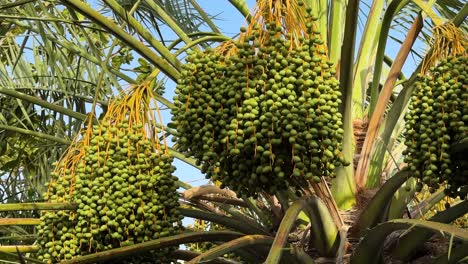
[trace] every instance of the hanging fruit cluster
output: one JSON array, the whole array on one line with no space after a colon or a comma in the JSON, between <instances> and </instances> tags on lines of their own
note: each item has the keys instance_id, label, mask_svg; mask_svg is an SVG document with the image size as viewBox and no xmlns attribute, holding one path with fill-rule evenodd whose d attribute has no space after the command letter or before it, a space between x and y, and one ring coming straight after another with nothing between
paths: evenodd
<instances>
[{"instance_id":1,"label":"hanging fruit cluster","mask_svg":"<svg viewBox=\"0 0 468 264\"><path fill-rule=\"evenodd\" d=\"M273 193L290 185L299 188L307 185L309 180L319 182L322 176L332 176L335 168L347 163L341 157L341 142L343 135L341 116L339 112L340 97L339 86L332 63L328 61L319 33L313 25L314 19L300 6L293 10L278 9L280 14L276 19L267 18L264 6L268 6L269 1L258 1L259 10L254 17L256 22L241 30L241 38L214 50L197 51L189 54L176 90L175 103L172 126L178 130L177 142L179 150L197 159L208 178L220 181L226 186L241 194L254 195L262 191ZM285 27L295 26L296 31ZM290 23L282 24L283 19ZM277 4L282 1L273 1Z\"/></svg>"},{"instance_id":2,"label":"hanging fruit cluster","mask_svg":"<svg viewBox=\"0 0 468 264\"><path fill-rule=\"evenodd\" d=\"M468 137L468 93L467 66L468 58L465 48L468 44L468 35L450 22L435 27L433 31L432 52L423 60L422 71L415 83L415 90L409 106L409 111L405 117L406 122L405 141L407 148L404 154L410 170L419 180L417 189L421 190L424 184L428 185L430 192L434 192L441 186L445 187L445 193L451 197L467 198L468 190L467 180L468 162L463 153L457 153L454 147L462 141L466 141Z\"/></svg>"},{"instance_id":3,"label":"hanging fruit cluster","mask_svg":"<svg viewBox=\"0 0 468 264\"><path fill-rule=\"evenodd\" d=\"M468 188L467 182L468 174L468 161L465 157L458 157L451 155L451 148L453 144L467 137L468 133L468 57L462 55L443 59L437 66L430 68L430 74L420 75L415 85L415 92L411 99L410 110L406 117L406 130L405 135L407 148L405 162L409 163L413 175L420 179L419 189L423 183L428 185L431 191L437 190L441 184L446 187L446 194L452 197L458 196L463 199L467 198Z\"/></svg>"},{"instance_id":4,"label":"hanging fruit cluster","mask_svg":"<svg viewBox=\"0 0 468 264\"><path fill-rule=\"evenodd\" d=\"M58 165L52 176L45 199L51 202L74 202L78 207L76 211L70 212L60 211L56 212L48 211L41 216L42 224L37 228L39 250L38 259L54 264L61 260L155 239L175 234L181 227L181 217L178 211L178 196L176 184L177 178L171 175L175 168L171 165L172 157L168 155L164 144L160 144L157 135L157 131L151 130L151 114L145 110L150 110L146 86L142 85L133 90L133 94L109 106L109 111L100 125L90 126L81 140L69 149L67 155ZM170 263L170 247L124 260L120 263ZM133 110L143 102L143 113Z\"/></svg>"}]
</instances>

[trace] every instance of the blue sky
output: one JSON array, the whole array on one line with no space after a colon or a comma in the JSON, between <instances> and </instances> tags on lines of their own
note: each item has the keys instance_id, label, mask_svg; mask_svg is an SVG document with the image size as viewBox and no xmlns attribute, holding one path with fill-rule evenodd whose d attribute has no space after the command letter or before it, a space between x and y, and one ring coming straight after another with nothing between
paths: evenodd
<instances>
[{"instance_id":1,"label":"blue sky","mask_svg":"<svg viewBox=\"0 0 468 264\"><path fill-rule=\"evenodd\" d=\"M233 36L239 33L239 29L245 21L244 17L226 0L219 1L207 0L200 0L196 1L211 15L217 15L215 22L219 26L221 31L225 34L229 36ZM252 0L246 0L248 7L249 5L251 12L256 2L257 1ZM213 4L214 2L219 4Z\"/></svg>"}]
</instances>

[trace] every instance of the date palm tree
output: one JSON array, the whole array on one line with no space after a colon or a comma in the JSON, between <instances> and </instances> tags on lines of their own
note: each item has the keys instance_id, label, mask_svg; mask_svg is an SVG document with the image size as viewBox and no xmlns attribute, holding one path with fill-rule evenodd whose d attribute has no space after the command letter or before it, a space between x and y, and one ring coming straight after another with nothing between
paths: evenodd
<instances>
[{"instance_id":1,"label":"date palm tree","mask_svg":"<svg viewBox=\"0 0 468 264\"><path fill-rule=\"evenodd\" d=\"M443 254L435 256L440 263L448 259L453 263L463 258L468 236L466 230L455 228L453 222L463 225L468 209L466 200L449 200L442 190L416 192L416 180L403 162L405 115L419 75L438 47L431 47L435 28L451 23L466 37L468 6L461 1L380 0L366 1L306 1L291 1L302 2L311 9L329 59L335 67L342 99L343 157L355 164L348 166L340 166L335 169L336 177L308 187L311 194L297 197L292 190L271 194L261 193L255 198L219 188L219 181L195 187L184 181L178 181L181 192L179 211L184 217L196 219L195 224L180 234L74 258L65 263L92 263L162 248L186 244L186 248L172 251L173 258L194 263L211 260L215 263L279 263L287 259L296 263L314 263L326 258L336 262L371 263L394 258L410 261L414 251L422 246L436 231L451 235ZM91 1L69 0L43 1L31 0L9 1L0 1L0 174L0 197L4 203L0 208L4 218L20 218L3 229L5 243L19 247L0 247L6 259L15 257L14 252L35 252L33 225L39 224L36 209L51 210L50 205L41 203L54 166L77 136L89 117L101 120L109 108L109 103L130 86L136 85L149 78L165 122L157 124L167 137L178 136L178 130L167 126L171 110L177 107L172 98L190 51L203 51L233 40L221 32L218 21L195 0L162 1L156 0L107 0ZM220 3L240 14L250 23L256 19L245 0L231 0ZM193 157L186 155L176 145L169 145L170 155L182 162L178 164L200 170L200 165ZM73 210L73 204L60 204L54 209ZM441 200L450 201L451 207L440 208ZM466 151L466 139L456 147ZM35 262L33 253L27 260Z\"/></svg>"}]
</instances>

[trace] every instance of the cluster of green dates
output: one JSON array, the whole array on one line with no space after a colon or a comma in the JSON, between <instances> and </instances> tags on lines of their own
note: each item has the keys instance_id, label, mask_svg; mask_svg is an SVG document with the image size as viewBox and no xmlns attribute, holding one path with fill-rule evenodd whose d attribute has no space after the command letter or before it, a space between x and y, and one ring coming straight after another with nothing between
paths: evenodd
<instances>
[{"instance_id":1,"label":"cluster of green dates","mask_svg":"<svg viewBox=\"0 0 468 264\"><path fill-rule=\"evenodd\" d=\"M406 122L405 143L407 147L404 154L406 155L405 162L407 162L413 175L419 178L418 189L422 188L423 184L428 185L430 191L435 192L440 186L444 186L446 194L453 198L458 197L466 200L468 191L468 160L465 153L461 155L454 155L452 151L454 145L468 138L468 59L465 55L445 58L437 66L430 68L430 74L418 76L415 91L409 106L409 111L405 118Z\"/></svg>"},{"instance_id":2,"label":"cluster of green dates","mask_svg":"<svg viewBox=\"0 0 468 264\"><path fill-rule=\"evenodd\" d=\"M177 86L171 126L178 130L178 149L187 155L196 158L207 178L219 181L241 195L254 196L261 192L274 193L291 185L299 190L311 180L319 182L322 176L334 177L334 168L349 164L343 160L341 143L343 136L342 117L339 111L340 100L339 83L334 77L335 69L320 46L324 43L320 38L319 32L313 29L313 19L309 17L307 25L307 33L304 37L292 38L282 32L282 28L274 23L267 24L265 29L257 27L241 41L234 41L236 51L228 55L216 50L195 51L188 56ZM265 30L269 37L260 41L261 30Z\"/></svg>"},{"instance_id":3,"label":"cluster of green dates","mask_svg":"<svg viewBox=\"0 0 468 264\"><path fill-rule=\"evenodd\" d=\"M151 141L141 133L142 124L129 128L128 124L124 123L115 127L108 124L100 127L95 126L89 145L84 148L85 153L72 172L68 167L53 174L45 198L51 202L74 202L78 207L76 211L45 211L41 217L42 222L37 229L39 250L38 259L55 264L61 260L129 245L173 235L180 230L182 219L178 211L178 196L176 184L177 178L171 174L175 169L172 165L172 157L162 153L164 146L159 155ZM168 257L173 249L167 248L134 257L118 263L171 263Z\"/></svg>"}]
</instances>

